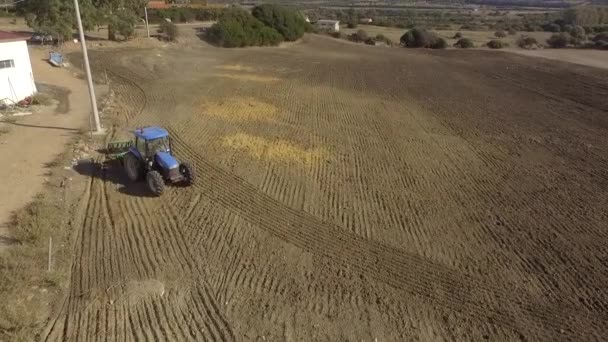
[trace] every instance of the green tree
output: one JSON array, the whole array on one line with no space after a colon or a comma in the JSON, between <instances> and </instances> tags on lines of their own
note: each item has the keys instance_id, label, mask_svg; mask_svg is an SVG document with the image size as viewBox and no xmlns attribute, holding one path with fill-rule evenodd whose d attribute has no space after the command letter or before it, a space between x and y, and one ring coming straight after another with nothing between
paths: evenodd
<instances>
[{"instance_id":1,"label":"green tree","mask_svg":"<svg viewBox=\"0 0 608 342\"><path fill-rule=\"evenodd\" d=\"M24 3L21 9L25 14L26 21L29 26L36 31L46 34L50 34L61 39L70 39L74 28L76 24L75 10L73 6L73 1L65 0L30 0ZM79 2L81 15L84 29L89 30L93 28L97 21L97 12L90 0L83 0Z\"/></svg>"},{"instance_id":2,"label":"green tree","mask_svg":"<svg viewBox=\"0 0 608 342\"><path fill-rule=\"evenodd\" d=\"M463 48L471 48L475 47L473 42L471 39L467 38L460 38L454 45L454 47Z\"/></svg>"},{"instance_id":3,"label":"green tree","mask_svg":"<svg viewBox=\"0 0 608 342\"><path fill-rule=\"evenodd\" d=\"M302 37L306 29L306 23L303 17L300 13L278 5L272 4L263 4L253 8L252 13L253 16L264 24L274 29L282 35L286 41L294 41Z\"/></svg>"},{"instance_id":4,"label":"green tree","mask_svg":"<svg viewBox=\"0 0 608 342\"><path fill-rule=\"evenodd\" d=\"M400 39L401 44L407 47L412 48L420 48L418 47L430 48L434 46L438 38L435 34L424 29L413 28L415 29L407 31Z\"/></svg>"},{"instance_id":5,"label":"green tree","mask_svg":"<svg viewBox=\"0 0 608 342\"><path fill-rule=\"evenodd\" d=\"M254 17L248 12L239 8L231 8L223 13L218 20L209 30L208 37L214 43L224 47L240 47L253 46L276 45L283 40L283 36L274 29L265 25Z\"/></svg>"},{"instance_id":6,"label":"green tree","mask_svg":"<svg viewBox=\"0 0 608 342\"><path fill-rule=\"evenodd\" d=\"M108 40L117 40L117 34L122 35L124 39L131 37L134 33L134 27L138 20L140 13L147 4L148 0L91 0L98 12L99 23L108 25Z\"/></svg>"},{"instance_id":7,"label":"green tree","mask_svg":"<svg viewBox=\"0 0 608 342\"><path fill-rule=\"evenodd\" d=\"M572 40L572 38L570 34L566 32L562 32L557 34L553 34L547 41L547 43L550 47L555 48L563 48L570 44Z\"/></svg>"}]
</instances>

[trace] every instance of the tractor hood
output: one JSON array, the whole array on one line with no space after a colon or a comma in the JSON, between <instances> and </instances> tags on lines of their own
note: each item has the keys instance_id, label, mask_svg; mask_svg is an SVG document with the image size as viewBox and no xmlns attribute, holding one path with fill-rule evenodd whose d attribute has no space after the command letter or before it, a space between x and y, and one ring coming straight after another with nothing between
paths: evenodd
<instances>
[{"instance_id":1,"label":"tractor hood","mask_svg":"<svg viewBox=\"0 0 608 342\"><path fill-rule=\"evenodd\" d=\"M156 154L156 158L158 162L162 168L167 170L175 168L179 166L178 162L170 153L166 152L157 152Z\"/></svg>"}]
</instances>

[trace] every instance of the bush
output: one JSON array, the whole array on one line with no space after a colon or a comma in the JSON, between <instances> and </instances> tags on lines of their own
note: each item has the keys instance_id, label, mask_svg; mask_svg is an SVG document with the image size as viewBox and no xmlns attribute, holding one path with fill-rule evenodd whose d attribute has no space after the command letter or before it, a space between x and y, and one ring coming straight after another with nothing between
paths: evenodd
<instances>
[{"instance_id":1,"label":"bush","mask_svg":"<svg viewBox=\"0 0 608 342\"><path fill-rule=\"evenodd\" d=\"M496 31L494 35L499 38L503 38L507 36L507 35L504 31L500 30L502 31Z\"/></svg>"},{"instance_id":2,"label":"bush","mask_svg":"<svg viewBox=\"0 0 608 342\"><path fill-rule=\"evenodd\" d=\"M563 48L567 46L571 43L572 39L572 38L569 33L563 32L555 34L553 34L547 41L547 43L550 47L555 48Z\"/></svg>"},{"instance_id":3,"label":"bush","mask_svg":"<svg viewBox=\"0 0 608 342\"><path fill-rule=\"evenodd\" d=\"M490 40L487 44L486 42L486 46L492 49L499 49L504 48L509 46L508 43L504 42L500 40Z\"/></svg>"},{"instance_id":4,"label":"bush","mask_svg":"<svg viewBox=\"0 0 608 342\"><path fill-rule=\"evenodd\" d=\"M595 47L602 50L608 50L608 40L599 40L595 41Z\"/></svg>"},{"instance_id":5,"label":"bush","mask_svg":"<svg viewBox=\"0 0 608 342\"><path fill-rule=\"evenodd\" d=\"M347 23L347 28L353 29L357 27L357 23L352 21L351 21Z\"/></svg>"},{"instance_id":6,"label":"bush","mask_svg":"<svg viewBox=\"0 0 608 342\"><path fill-rule=\"evenodd\" d=\"M555 23L550 23L543 26L544 31L551 32L560 32L561 30L561 26Z\"/></svg>"},{"instance_id":7,"label":"bush","mask_svg":"<svg viewBox=\"0 0 608 342\"><path fill-rule=\"evenodd\" d=\"M349 38L351 40L355 42L364 42L369 38L366 32L365 31L360 29L356 32L350 35Z\"/></svg>"},{"instance_id":8,"label":"bush","mask_svg":"<svg viewBox=\"0 0 608 342\"><path fill-rule=\"evenodd\" d=\"M331 32L328 34L334 38L341 39L343 36L341 32Z\"/></svg>"},{"instance_id":9,"label":"bush","mask_svg":"<svg viewBox=\"0 0 608 342\"><path fill-rule=\"evenodd\" d=\"M446 40L440 37L437 37L433 43L431 44L430 48L435 49L443 49L447 48L448 44L447 44Z\"/></svg>"},{"instance_id":10,"label":"bush","mask_svg":"<svg viewBox=\"0 0 608 342\"><path fill-rule=\"evenodd\" d=\"M273 4L263 4L253 8L252 15L258 20L267 26L277 31L287 41L294 41L302 37L306 29L306 22L302 16L297 12L281 6Z\"/></svg>"},{"instance_id":11,"label":"bush","mask_svg":"<svg viewBox=\"0 0 608 342\"><path fill-rule=\"evenodd\" d=\"M584 39L586 35L586 33L585 29L581 26L574 26L569 32L573 38L582 39Z\"/></svg>"},{"instance_id":12,"label":"bush","mask_svg":"<svg viewBox=\"0 0 608 342\"><path fill-rule=\"evenodd\" d=\"M532 37L524 36L522 36L518 39L517 44L520 48L529 49L534 49L538 47L538 43L536 39Z\"/></svg>"},{"instance_id":13,"label":"bush","mask_svg":"<svg viewBox=\"0 0 608 342\"><path fill-rule=\"evenodd\" d=\"M473 48L475 47L473 42L471 39L465 38L460 38L454 45L454 47L463 48Z\"/></svg>"},{"instance_id":14,"label":"bush","mask_svg":"<svg viewBox=\"0 0 608 342\"><path fill-rule=\"evenodd\" d=\"M208 36L211 41L220 46L227 47L236 47L257 46L276 45L283 40L283 36L273 28L266 26L248 12L239 8L231 8L222 14L217 23L212 26L208 32Z\"/></svg>"},{"instance_id":15,"label":"bush","mask_svg":"<svg viewBox=\"0 0 608 342\"><path fill-rule=\"evenodd\" d=\"M401 44L409 48L418 48L422 47L427 48L443 48L447 46L447 43L441 38L439 38L433 33L423 29L415 28L411 30L406 32L400 39Z\"/></svg>"},{"instance_id":16,"label":"bush","mask_svg":"<svg viewBox=\"0 0 608 342\"><path fill-rule=\"evenodd\" d=\"M517 34L517 31L513 28L509 28L508 33L509 35L513 35Z\"/></svg>"},{"instance_id":17,"label":"bush","mask_svg":"<svg viewBox=\"0 0 608 342\"><path fill-rule=\"evenodd\" d=\"M163 21L160 25L160 33L163 33L168 41L175 41L177 38L179 33L178 32L178 26L171 22Z\"/></svg>"},{"instance_id":18,"label":"bush","mask_svg":"<svg viewBox=\"0 0 608 342\"><path fill-rule=\"evenodd\" d=\"M602 33L598 33L594 38L593 36L592 41L596 42L601 41L608 41L608 32L600 32Z\"/></svg>"},{"instance_id":19,"label":"bush","mask_svg":"<svg viewBox=\"0 0 608 342\"><path fill-rule=\"evenodd\" d=\"M463 38L462 37L462 33L460 32L456 32L454 36L452 37L455 39Z\"/></svg>"}]
</instances>

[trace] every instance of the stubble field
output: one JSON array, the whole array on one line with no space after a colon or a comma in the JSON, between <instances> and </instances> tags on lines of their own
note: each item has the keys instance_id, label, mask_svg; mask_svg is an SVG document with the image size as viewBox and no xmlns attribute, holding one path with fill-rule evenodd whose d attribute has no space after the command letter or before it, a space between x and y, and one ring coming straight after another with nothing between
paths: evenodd
<instances>
[{"instance_id":1,"label":"stubble field","mask_svg":"<svg viewBox=\"0 0 608 342\"><path fill-rule=\"evenodd\" d=\"M92 64L98 73L107 73L119 107L113 138L127 137L125 130L152 123L169 128L178 158L192 162L200 179L193 188L172 187L160 198L147 197L144 184L130 184L118 165L81 165L78 170L92 176L83 211L75 219L83 223L76 241L69 294L41 335L43 340L167 340L272 341L537 340L600 339L605 336L608 307L607 188L608 72L508 54L477 51L410 51L340 43L324 37L309 36L301 43L281 48L230 50L212 48L115 50L92 52Z\"/></svg>"}]
</instances>

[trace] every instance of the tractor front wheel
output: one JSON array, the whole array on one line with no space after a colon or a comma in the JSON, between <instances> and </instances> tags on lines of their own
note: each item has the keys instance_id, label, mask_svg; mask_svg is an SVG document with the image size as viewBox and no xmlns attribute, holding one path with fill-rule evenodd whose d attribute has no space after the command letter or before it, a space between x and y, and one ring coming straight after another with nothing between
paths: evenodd
<instances>
[{"instance_id":1,"label":"tractor front wheel","mask_svg":"<svg viewBox=\"0 0 608 342\"><path fill-rule=\"evenodd\" d=\"M185 162L181 164L180 163L179 170L180 168L180 173L183 175L185 184L190 185L194 184L196 177L194 170L190 164L186 162Z\"/></svg>"},{"instance_id":2,"label":"tractor front wheel","mask_svg":"<svg viewBox=\"0 0 608 342\"><path fill-rule=\"evenodd\" d=\"M165 185L162 175L157 171L153 170L148 172L146 177L148 186L150 190L154 195L159 196L163 193Z\"/></svg>"},{"instance_id":3,"label":"tractor front wheel","mask_svg":"<svg viewBox=\"0 0 608 342\"><path fill-rule=\"evenodd\" d=\"M124 157L123 161L126 174L131 181L138 181L141 177L141 168L142 170L141 164L137 157L132 153L127 153Z\"/></svg>"}]
</instances>

